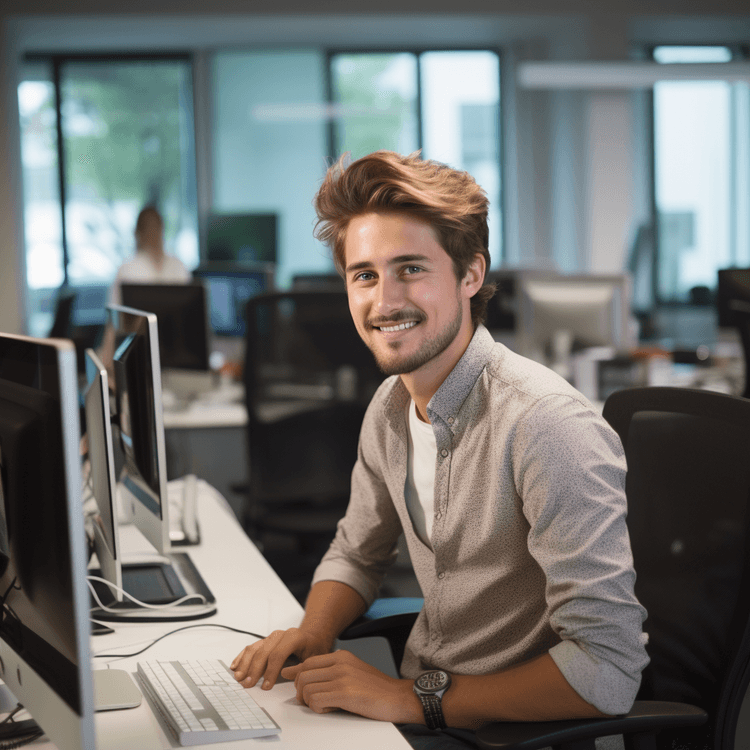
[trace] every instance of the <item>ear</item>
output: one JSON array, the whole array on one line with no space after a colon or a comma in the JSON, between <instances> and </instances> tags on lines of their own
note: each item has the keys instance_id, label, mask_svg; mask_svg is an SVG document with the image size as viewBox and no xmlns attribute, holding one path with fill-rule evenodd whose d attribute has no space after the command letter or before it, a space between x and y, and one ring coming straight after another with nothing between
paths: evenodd
<instances>
[{"instance_id":1,"label":"ear","mask_svg":"<svg viewBox=\"0 0 750 750\"><path fill-rule=\"evenodd\" d=\"M486 261L484 256L480 253L476 253L465 275L460 283L462 289L465 293L467 298L473 297L483 285L486 269Z\"/></svg>"}]
</instances>

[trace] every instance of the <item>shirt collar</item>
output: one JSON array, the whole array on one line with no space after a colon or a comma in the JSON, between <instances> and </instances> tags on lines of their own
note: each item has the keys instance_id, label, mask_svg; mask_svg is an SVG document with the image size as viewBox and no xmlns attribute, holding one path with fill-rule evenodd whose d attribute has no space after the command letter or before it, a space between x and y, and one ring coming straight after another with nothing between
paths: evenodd
<instances>
[{"instance_id":1,"label":"shirt collar","mask_svg":"<svg viewBox=\"0 0 750 750\"><path fill-rule=\"evenodd\" d=\"M453 369L440 386L427 405L427 412L429 420L434 423L436 417L449 424L453 425L453 420L472 389L482 371L490 359L492 350L495 342L488 330L480 324L475 331L468 347Z\"/></svg>"},{"instance_id":2,"label":"shirt collar","mask_svg":"<svg viewBox=\"0 0 750 750\"><path fill-rule=\"evenodd\" d=\"M451 426L458 411L469 394L482 371L490 359L495 342L490 333L483 325L479 325L463 355L427 404L427 413L431 423L437 418ZM397 377L397 382L385 405L386 412L397 418L402 415L410 396L401 379Z\"/></svg>"}]
</instances>

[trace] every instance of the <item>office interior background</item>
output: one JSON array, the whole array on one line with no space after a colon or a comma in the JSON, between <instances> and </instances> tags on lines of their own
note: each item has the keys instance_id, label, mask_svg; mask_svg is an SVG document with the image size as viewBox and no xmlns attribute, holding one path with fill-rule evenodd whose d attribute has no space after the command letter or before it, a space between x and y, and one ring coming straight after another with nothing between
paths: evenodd
<instances>
[{"instance_id":1,"label":"office interior background","mask_svg":"<svg viewBox=\"0 0 750 750\"><path fill-rule=\"evenodd\" d=\"M313 238L313 197L331 159L349 149L355 157L382 146L406 153L421 147L425 155L471 171L490 194L492 266L578 273L633 273L633 308L640 314L641 336L681 349L717 343L714 298L718 268L750 266L750 79L701 80L708 65L750 64L750 13L746 0L681 1L467 0L459 5L445 0L364 0L356 5L334 0L312 6L300 0L217 0L210 5L191 0L111 1L105 5L84 0L4 0L0 16L0 331L43 335L51 325L57 291L63 283L92 293L93 321L83 307L78 323L96 322L96 310L121 261L132 253L134 219L143 203L157 201L166 220L166 248L193 269L204 261L211 216L240 213L276 216L276 284L283 288L298 274L330 273L329 251ZM639 63L703 65L693 80L653 83ZM745 710L741 731L749 736L750 711Z\"/></svg>"},{"instance_id":2,"label":"office interior background","mask_svg":"<svg viewBox=\"0 0 750 750\"><path fill-rule=\"evenodd\" d=\"M354 13L343 3L329 3L313 12L304 2L254 3L251 9L229 2L207 8L196 3L98 6L9 1L2 12L2 93L0 217L0 329L41 334L50 327L56 289L64 283L84 289L106 288L122 259L133 252L132 223L141 204L155 200L165 214L167 247L192 269L200 263L212 214L250 213L277 216L277 285L287 287L295 274L331 271L328 253L313 237L313 196L331 158L348 149L355 157L380 146L406 152L422 147L423 154L472 171L490 195L492 266L555 269L564 273L634 271L633 301L636 311L656 312L657 334L687 348L714 336L712 314L690 315L714 292L717 268L750 265L750 108L747 81L662 82L651 88L637 72L616 82L606 64L645 61L735 64L747 58L750 22L745 3L728 0L712 3L468 2L458 14L449 3L364 4ZM711 45L675 58L670 46Z\"/></svg>"}]
</instances>

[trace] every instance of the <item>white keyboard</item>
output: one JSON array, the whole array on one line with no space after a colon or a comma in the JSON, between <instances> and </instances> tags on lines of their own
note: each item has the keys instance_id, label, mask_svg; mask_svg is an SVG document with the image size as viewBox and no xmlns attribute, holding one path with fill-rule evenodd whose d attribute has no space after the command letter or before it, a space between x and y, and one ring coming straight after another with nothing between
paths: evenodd
<instances>
[{"instance_id":1,"label":"white keyboard","mask_svg":"<svg viewBox=\"0 0 750 750\"><path fill-rule=\"evenodd\" d=\"M137 671L145 692L149 696L178 742L184 746L260 737L280 733L280 728L268 714L234 678L227 666L221 660L186 660L182 661L146 661L137 663Z\"/></svg>"}]
</instances>

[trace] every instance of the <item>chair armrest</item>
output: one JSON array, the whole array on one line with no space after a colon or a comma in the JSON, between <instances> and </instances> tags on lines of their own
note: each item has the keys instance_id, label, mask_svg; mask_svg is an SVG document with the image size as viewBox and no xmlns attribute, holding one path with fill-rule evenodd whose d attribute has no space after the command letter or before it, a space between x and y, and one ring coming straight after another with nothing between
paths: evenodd
<instances>
[{"instance_id":1,"label":"chair armrest","mask_svg":"<svg viewBox=\"0 0 750 750\"><path fill-rule=\"evenodd\" d=\"M549 746L556 747L565 743L579 743L599 737L623 734L651 734L660 730L704 725L709 715L703 710L690 704L654 701L636 701L628 714L611 718L541 722L506 722L489 724L476 731L476 738L480 748L510 750L540 750Z\"/></svg>"},{"instance_id":2,"label":"chair armrest","mask_svg":"<svg viewBox=\"0 0 750 750\"><path fill-rule=\"evenodd\" d=\"M364 637L380 636L386 638L390 646L396 668L400 667L406 641L424 602L423 598L394 597L377 599L366 613L342 632L339 636L339 640L349 640Z\"/></svg>"}]
</instances>

